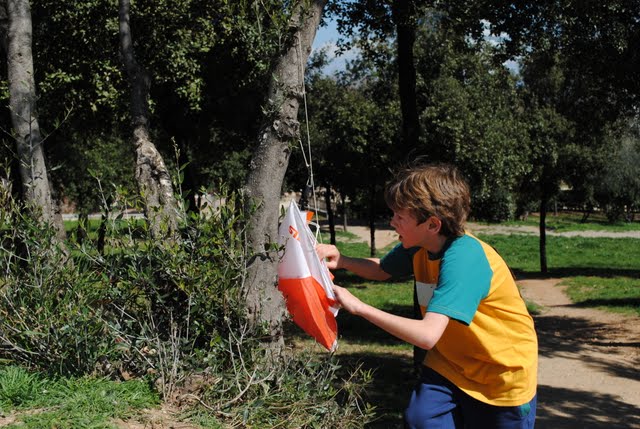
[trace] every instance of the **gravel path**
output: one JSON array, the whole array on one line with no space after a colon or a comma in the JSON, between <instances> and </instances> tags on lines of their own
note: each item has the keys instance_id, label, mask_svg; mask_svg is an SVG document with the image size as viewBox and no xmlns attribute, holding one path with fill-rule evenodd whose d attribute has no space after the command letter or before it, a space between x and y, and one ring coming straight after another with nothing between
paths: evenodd
<instances>
[{"instance_id":1,"label":"gravel path","mask_svg":"<svg viewBox=\"0 0 640 429\"><path fill-rule=\"evenodd\" d=\"M469 222L468 229L473 233L504 234L524 234L539 235L539 228L532 226L512 226L488 225ZM640 239L640 231L625 231L621 232L609 231L595 231L591 230L583 231L576 231L558 232L551 230L547 230L546 234L550 236L575 237L578 236L584 237L607 238L622 238L627 237Z\"/></svg>"},{"instance_id":2,"label":"gravel path","mask_svg":"<svg viewBox=\"0 0 640 429\"><path fill-rule=\"evenodd\" d=\"M489 225L469 222L466 229L472 233L497 234L514 234L539 235L539 228L531 226L513 226ZM640 239L640 231L627 231L623 232L607 231L592 231L571 231L565 232L547 231L547 235L551 236L574 237L579 236L583 237L606 238L635 238ZM381 249L397 241L397 235L393 229L388 226L380 226L376 231L376 248ZM357 235L361 239L370 244L370 231L368 227L360 226L349 226L348 231Z\"/></svg>"}]
</instances>

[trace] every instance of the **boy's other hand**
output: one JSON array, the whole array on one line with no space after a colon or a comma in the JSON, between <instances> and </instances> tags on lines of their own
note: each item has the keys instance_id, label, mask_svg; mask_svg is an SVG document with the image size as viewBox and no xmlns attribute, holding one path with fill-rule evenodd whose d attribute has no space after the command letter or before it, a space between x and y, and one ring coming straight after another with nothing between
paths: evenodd
<instances>
[{"instance_id":1,"label":"boy's other hand","mask_svg":"<svg viewBox=\"0 0 640 429\"><path fill-rule=\"evenodd\" d=\"M318 244L316 247L316 251L320 259L326 259L327 268L331 269L330 270L342 268L341 263L341 255L339 251L336 246L327 244Z\"/></svg>"},{"instance_id":2,"label":"boy's other hand","mask_svg":"<svg viewBox=\"0 0 640 429\"><path fill-rule=\"evenodd\" d=\"M336 301L339 303L341 307L350 313L357 315L363 303L346 289L340 286L334 285L333 288L336 297Z\"/></svg>"}]
</instances>

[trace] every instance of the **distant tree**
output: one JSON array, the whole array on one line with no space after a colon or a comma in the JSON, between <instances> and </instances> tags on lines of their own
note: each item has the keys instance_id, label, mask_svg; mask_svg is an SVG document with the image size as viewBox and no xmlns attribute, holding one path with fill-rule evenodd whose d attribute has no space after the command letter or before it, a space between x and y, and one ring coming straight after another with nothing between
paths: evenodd
<instances>
[{"instance_id":1,"label":"distant tree","mask_svg":"<svg viewBox=\"0 0 640 429\"><path fill-rule=\"evenodd\" d=\"M372 255L376 254L375 234L376 224L385 208L381 195L394 159L395 147L400 138L401 115L397 95L397 80L394 69L390 67L380 68L380 63L362 58L354 59L348 69L342 72L339 79L318 73L312 74L308 81L308 102L315 175L320 181L338 192L344 210L344 201L350 200L354 208L359 211L360 217L367 220L372 237L371 246ZM298 154L294 151L294 156L299 159Z\"/></svg>"},{"instance_id":2,"label":"distant tree","mask_svg":"<svg viewBox=\"0 0 640 429\"><path fill-rule=\"evenodd\" d=\"M131 87L131 121L133 128L133 142L136 154L136 169L135 175L144 204L145 214L149 222L154 235L159 237L165 234L171 236L175 235L178 225L178 206L174 193L171 178L161 155L150 138L149 111L148 107L150 79L148 72L137 62L134 51L132 33L130 23L130 0L119 0L119 18L121 49L124 65L128 75Z\"/></svg>"},{"instance_id":3,"label":"distant tree","mask_svg":"<svg viewBox=\"0 0 640 429\"><path fill-rule=\"evenodd\" d=\"M640 35L640 3L627 0L617 0L609 2L574 2L562 0L550 2L519 2L515 4L495 2L488 20L494 35L508 35L501 38L506 57L521 56L525 66L524 85L534 101L529 104L531 121L530 130L534 153L546 154L544 158L533 159L537 177L534 181L538 186L527 185L528 189L537 189L541 212L540 227L541 270L546 273L546 250L545 220L547 205L556 192L561 180L569 182L588 206L593 200L594 190L597 185L594 170L599 164L600 155L606 150L607 130L616 121L635 112L640 91L640 81L636 78L640 63L637 47ZM555 142L544 149L534 145Z\"/></svg>"},{"instance_id":4,"label":"distant tree","mask_svg":"<svg viewBox=\"0 0 640 429\"><path fill-rule=\"evenodd\" d=\"M559 112L579 124L577 132L585 136L602 131L603 127L616 121L620 116L633 115L640 95L640 82L637 78L637 72L640 68L640 55L637 48L640 38L640 2L633 0L615 0L604 2L576 2L567 0L545 2L535 1L519 1L515 3L495 2L489 10L492 15L488 20L495 35L509 35L502 38L507 56L527 56L536 52L553 50L562 57L565 78L563 90L565 94L564 101L558 107Z\"/></svg>"},{"instance_id":5,"label":"distant tree","mask_svg":"<svg viewBox=\"0 0 640 429\"><path fill-rule=\"evenodd\" d=\"M45 158L44 138L40 130L36 105L36 87L35 83L32 50L32 26L30 5L28 0L8 0L1 6L6 8L6 14L7 24L1 27L7 31L2 38L6 40L6 47L9 94L9 107L17 152L22 190L22 196L26 204L42 222L50 224L56 228L58 237L62 240L65 236L62 220L53 199Z\"/></svg>"},{"instance_id":6,"label":"distant tree","mask_svg":"<svg viewBox=\"0 0 640 429\"><path fill-rule=\"evenodd\" d=\"M604 210L610 223L623 220L628 222L634 220L634 213L640 209L640 136L637 132L627 131L621 138L615 150L611 153L603 169L598 170L598 184L595 191L597 201Z\"/></svg>"},{"instance_id":7,"label":"distant tree","mask_svg":"<svg viewBox=\"0 0 640 429\"><path fill-rule=\"evenodd\" d=\"M421 31L416 55L421 86L418 92L424 97L426 106L421 116L422 126L425 132L418 154L427 154L429 158L456 164L471 183L473 216L478 219L493 221L503 221L513 216L515 203L514 192L521 177L529 171L528 158L529 148L521 101L516 78L502 65L494 61L495 50L485 41L468 41L465 45L458 40L459 36L438 28Z\"/></svg>"}]
</instances>

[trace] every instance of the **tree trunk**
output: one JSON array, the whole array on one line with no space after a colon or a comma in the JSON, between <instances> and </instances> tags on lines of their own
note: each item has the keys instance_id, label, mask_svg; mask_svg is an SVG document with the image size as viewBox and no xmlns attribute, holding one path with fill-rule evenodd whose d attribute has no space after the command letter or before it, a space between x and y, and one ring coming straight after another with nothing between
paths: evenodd
<instances>
[{"instance_id":1,"label":"tree trunk","mask_svg":"<svg viewBox=\"0 0 640 429\"><path fill-rule=\"evenodd\" d=\"M26 204L33 209L39 220L55 227L59 239L64 241L65 233L63 224L53 200L47 171L43 146L44 142L38 124L32 50L32 24L29 0L6 0L6 25L1 25L6 31L6 45L9 91L9 106L18 156L23 198ZM5 41L5 34L1 36Z\"/></svg>"},{"instance_id":2,"label":"tree trunk","mask_svg":"<svg viewBox=\"0 0 640 429\"><path fill-rule=\"evenodd\" d=\"M329 226L330 236L330 244L335 245L336 243L335 218L331 202L331 188L329 184L327 184L325 190L325 202Z\"/></svg>"},{"instance_id":3,"label":"tree trunk","mask_svg":"<svg viewBox=\"0 0 640 429\"><path fill-rule=\"evenodd\" d=\"M540 264L540 269L542 274L546 274L548 271L547 263L546 246L546 222L547 208L548 198L544 190L541 198L540 209L539 238Z\"/></svg>"},{"instance_id":4,"label":"tree trunk","mask_svg":"<svg viewBox=\"0 0 640 429\"><path fill-rule=\"evenodd\" d=\"M253 328L264 327L269 335L264 346L274 359L281 355L283 345L282 324L285 309L283 297L276 288L278 255L272 245L276 241L281 188L289 160L291 148L299 138L298 110L302 99L304 68L306 64L326 0L315 0L308 3L300 2L293 11L290 23L294 33L291 44L279 59L272 74L266 111L271 113L260 127L257 148L253 155L245 189L249 204L255 205L249 220L248 245L253 255L247 265L245 288L248 320Z\"/></svg>"},{"instance_id":5,"label":"tree trunk","mask_svg":"<svg viewBox=\"0 0 640 429\"><path fill-rule=\"evenodd\" d=\"M420 129L416 93L416 71L414 61L414 47L416 35L416 8L414 0L394 0L392 4L392 16L396 27L397 41L397 53L399 94L402 118L402 133L403 147L400 153L406 156L417 147Z\"/></svg>"},{"instance_id":6,"label":"tree trunk","mask_svg":"<svg viewBox=\"0 0 640 429\"><path fill-rule=\"evenodd\" d=\"M341 199L340 208L342 219L343 232L348 232L348 208L346 200L347 200L347 195L343 193L341 193Z\"/></svg>"},{"instance_id":7,"label":"tree trunk","mask_svg":"<svg viewBox=\"0 0 640 429\"><path fill-rule=\"evenodd\" d=\"M375 182L370 184L369 193L369 218L370 240L370 256L375 257L377 253L376 246L375 233L376 229L375 225L376 211L375 213L376 191L376 187Z\"/></svg>"},{"instance_id":8,"label":"tree trunk","mask_svg":"<svg viewBox=\"0 0 640 429\"><path fill-rule=\"evenodd\" d=\"M583 215L580 222L582 224L586 223L590 215L593 211L593 206L590 204L589 203L583 211Z\"/></svg>"},{"instance_id":9,"label":"tree trunk","mask_svg":"<svg viewBox=\"0 0 640 429\"><path fill-rule=\"evenodd\" d=\"M143 197L145 214L150 224L152 234L157 237L168 236L175 236L179 217L177 204L174 194L170 175L159 152L150 138L149 131L149 123L148 102L150 83L150 78L145 70L135 59L130 23L130 0L119 0L119 27L121 51L125 68L131 87L131 118L133 129L133 142L136 153L136 164L135 175L140 192Z\"/></svg>"}]
</instances>

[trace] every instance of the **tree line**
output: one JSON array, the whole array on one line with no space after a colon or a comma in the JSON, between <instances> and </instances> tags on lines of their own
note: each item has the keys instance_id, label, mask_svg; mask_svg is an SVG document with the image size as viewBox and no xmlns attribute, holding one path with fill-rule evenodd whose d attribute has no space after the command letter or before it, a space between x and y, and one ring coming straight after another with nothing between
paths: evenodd
<instances>
[{"instance_id":1,"label":"tree line","mask_svg":"<svg viewBox=\"0 0 640 429\"><path fill-rule=\"evenodd\" d=\"M639 207L637 159L638 147L638 53L634 46L639 36L637 3L623 1L599 5L557 1L504 3L487 1L475 3L418 1L401 2L355 1L331 5L343 37L339 42L341 49L357 49L360 55L349 63L346 70L329 77L311 67L308 79L312 136L320 166L316 169L328 189L353 202L352 207L369 218L371 227L385 208L379 197L388 173L395 165L419 158L434 162L451 162L463 170L472 187L472 216L479 220L496 221L525 216L532 211L540 212L540 270L546 272L546 214L550 207L564 206L584 212L584 219L599 208L611 222L632 220ZM325 60L320 53L313 64L320 68Z\"/></svg>"}]
</instances>

